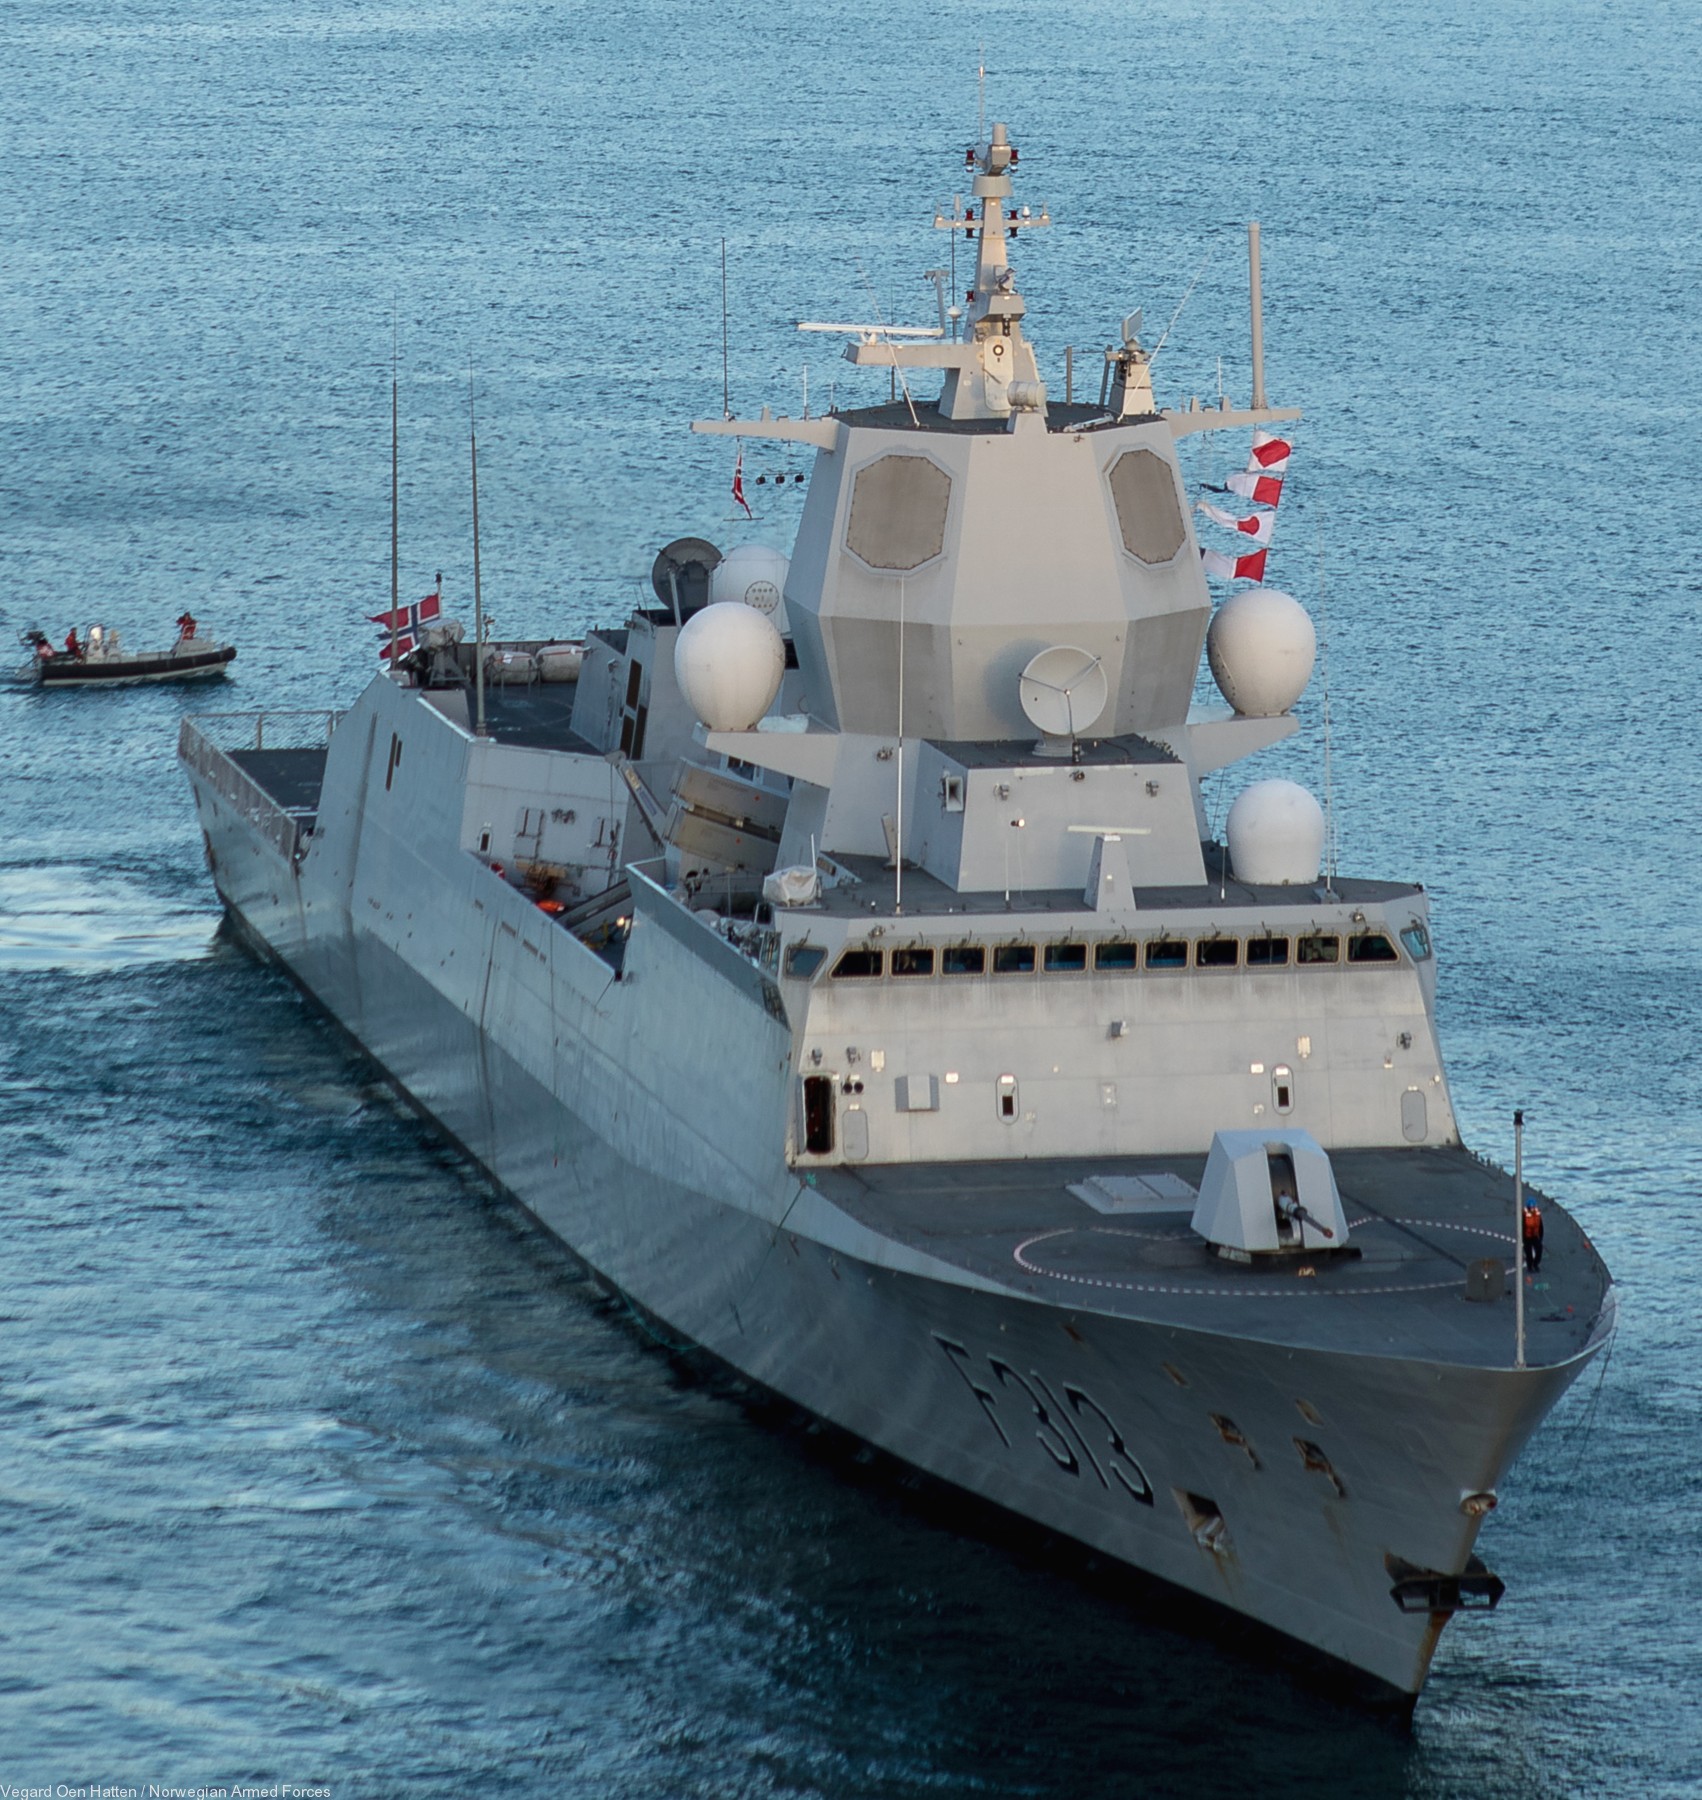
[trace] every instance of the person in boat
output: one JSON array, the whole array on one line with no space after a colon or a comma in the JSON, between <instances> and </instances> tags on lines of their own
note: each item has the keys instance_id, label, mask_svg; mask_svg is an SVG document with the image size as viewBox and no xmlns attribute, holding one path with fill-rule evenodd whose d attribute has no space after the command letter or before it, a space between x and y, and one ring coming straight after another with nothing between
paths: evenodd
<instances>
[{"instance_id":1,"label":"person in boat","mask_svg":"<svg viewBox=\"0 0 1702 1800\"><path fill-rule=\"evenodd\" d=\"M1532 1201L1525 1206L1523 1217L1524 1254L1526 1266L1534 1271L1540 1269L1542 1258L1544 1230L1541 1208Z\"/></svg>"},{"instance_id":2,"label":"person in boat","mask_svg":"<svg viewBox=\"0 0 1702 1800\"><path fill-rule=\"evenodd\" d=\"M186 610L176 621L179 629L179 644L195 639L198 622L190 612Z\"/></svg>"},{"instance_id":3,"label":"person in boat","mask_svg":"<svg viewBox=\"0 0 1702 1800\"><path fill-rule=\"evenodd\" d=\"M76 660L82 660L83 653L75 626L68 632L64 645L65 653Z\"/></svg>"}]
</instances>

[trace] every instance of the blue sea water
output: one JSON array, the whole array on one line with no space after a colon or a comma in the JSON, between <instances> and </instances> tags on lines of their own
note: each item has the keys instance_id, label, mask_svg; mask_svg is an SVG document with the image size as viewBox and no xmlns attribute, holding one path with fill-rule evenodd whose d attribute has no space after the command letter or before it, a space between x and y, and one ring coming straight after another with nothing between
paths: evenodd
<instances>
[{"instance_id":1,"label":"blue sea water","mask_svg":"<svg viewBox=\"0 0 1702 1800\"><path fill-rule=\"evenodd\" d=\"M0 79L0 638L102 618L145 641L188 605L242 653L222 691L0 696L0 1784L314 1784L360 1795L1682 1795L1700 1791L1699 1027L1696 469L1702 17L1658 0L1253 8L1213 0L825 6L12 0ZM1455 1623L1406 1734L913 1505L696 1384L410 1116L286 985L224 941L173 748L183 711L344 704L374 669L367 616L387 601L392 330L402 382L404 584L470 590L464 398L479 386L484 589L501 633L549 635L619 615L665 535L788 542L800 502L765 479L804 465L766 449L746 456L757 527L728 522L729 454L682 427L721 408L721 241L729 268L729 384L737 410L869 394L798 317L930 318L933 206L960 188L984 42L989 107L1021 144L1023 192L1058 222L1016 258L1053 391L1070 343L1083 384L1127 309L1162 327L1200 274L1156 365L1160 399L1247 389L1241 228L1263 220L1271 396L1308 408L1271 568L1326 627L1334 811L1345 870L1423 879L1433 893L1454 1097L1471 1142L1502 1157L1524 1103L1532 1177L1569 1200L1624 1285L1619 1343L1531 1445L1481 1544L1511 1591L1497 1615ZM1299 739L1258 766L1324 786L1321 678ZM1190 472L1215 475L1245 446L1191 442Z\"/></svg>"}]
</instances>

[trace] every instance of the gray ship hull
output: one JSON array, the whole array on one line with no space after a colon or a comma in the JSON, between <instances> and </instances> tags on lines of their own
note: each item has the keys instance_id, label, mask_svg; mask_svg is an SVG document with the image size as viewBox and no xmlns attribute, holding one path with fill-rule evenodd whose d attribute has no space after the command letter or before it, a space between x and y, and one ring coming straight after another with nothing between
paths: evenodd
<instances>
[{"instance_id":1,"label":"gray ship hull","mask_svg":"<svg viewBox=\"0 0 1702 1800\"><path fill-rule=\"evenodd\" d=\"M1606 1333L1565 1359L1520 1371L1274 1344L1253 1336L1058 1304L943 1265L870 1229L788 1168L781 1153L792 1086L789 1034L756 973L730 952L718 962L653 895L620 978L567 933L527 925L525 904L453 850L380 828L367 809L371 770L353 771L347 817L322 820L309 850L290 857L240 791L190 766L213 874L229 912L450 1136L577 1256L636 1305L753 1382L910 1465L1119 1561L1255 1620L1410 1697L1421 1688L1449 1608L1404 1610L1390 1599L1398 1570L1463 1571L1482 1517L1461 1507L1462 1496L1489 1490ZM1295 1453L1298 1395L1324 1424L1336 1459L1320 1471ZM369 759L386 708L407 702L387 692L360 743L339 730L332 754ZM1204 1396L1234 1415L1240 1446L1211 1425Z\"/></svg>"}]
</instances>

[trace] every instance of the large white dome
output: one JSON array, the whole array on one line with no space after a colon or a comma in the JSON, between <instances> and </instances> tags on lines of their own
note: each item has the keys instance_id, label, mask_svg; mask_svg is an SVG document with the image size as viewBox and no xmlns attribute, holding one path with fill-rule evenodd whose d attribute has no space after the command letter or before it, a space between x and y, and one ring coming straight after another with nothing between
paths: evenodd
<instances>
[{"instance_id":1,"label":"large white dome","mask_svg":"<svg viewBox=\"0 0 1702 1800\"><path fill-rule=\"evenodd\" d=\"M745 605L711 605L696 613L682 628L675 645L675 673L682 693L698 719L711 730L747 730L763 717L779 689L785 669L785 647L779 632L766 615Z\"/></svg>"},{"instance_id":2,"label":"large white dome","mask_svg":"<svg viewBox=\"0 0 1702 1800\"><path fill-rule=\"evenodd\" d=\"M1255 587L1228 598L1212 618L1207 635L1208 659L1217 687L1238 715L1267 718L1287 712L1302 695L1310 679L1316 656L1316 633L1307 612L1294 597L1273 588Z\"/></svg>"},{"instance_id":3,"label":"large white dome","mask_svg":"<svg viewBox=\"0 0 1702 1800\"><path fill-rule=\"evenodd\" d=\"M1250 786L1239 795L1229 811L1226 830L1230 858L1235 879L1255 885L1311 884L1319 877L1325 836L1325 817L1315 797L1302 785L1283 779L1269 779Z\"/></svg>"},{"instance_id":4,"label":"large white dome","mask_svg":"<svg viewBox=\"0 0 1702 1800\"><path fill-rule=\"evenodd\" d=\"M787 631L784 591L790 560L779 550L765 544L748 544L732 549L711 573L708 595L712 604L739 602L769 617L783 634Z\"/></svg>"}]
</instances>

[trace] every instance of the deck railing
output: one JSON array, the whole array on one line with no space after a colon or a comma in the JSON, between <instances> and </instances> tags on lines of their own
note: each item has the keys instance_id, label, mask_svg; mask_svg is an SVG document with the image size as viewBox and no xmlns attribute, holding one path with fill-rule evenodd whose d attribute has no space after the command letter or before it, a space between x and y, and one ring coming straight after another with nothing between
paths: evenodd
<instances>
[{"instance_id":1,"label":"deck railing","mask_svg":"<svg viewBox=\"0 0 1702 1800\"><path fill-rule=\"evenodd\" d=\"M279 855L292 862L302 853L313 816L313 809L288 809L267 792L231 757L232 750L315 749L327 745L340 713L319 711L246 714L185 715L180 727L179 756L255 828Z\"/></svg>"}]
</instances>

